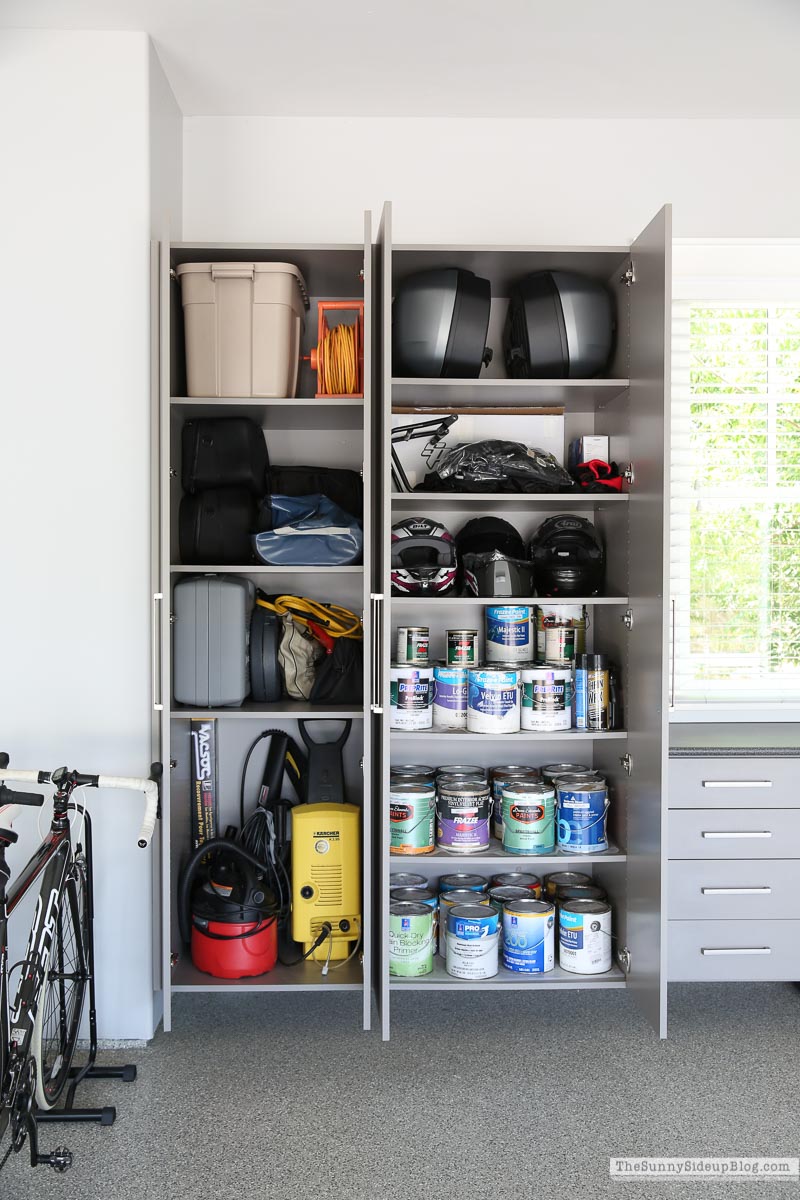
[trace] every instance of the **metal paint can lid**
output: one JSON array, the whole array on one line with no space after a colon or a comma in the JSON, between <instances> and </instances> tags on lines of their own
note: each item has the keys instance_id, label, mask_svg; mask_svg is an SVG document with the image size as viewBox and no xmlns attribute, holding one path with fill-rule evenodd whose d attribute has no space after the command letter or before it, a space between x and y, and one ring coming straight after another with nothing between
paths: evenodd
<instances>
[{"instance_id":1,"label":"metal paint can lid","mask_svg":"<svg viewBox=\"0 0 800 1200\"><path fill-rule=\"evenodd\" d=\"M393 901L390 905L390 915L395 916L429 916L432 910L430 906L421 902L399 901Z\"/></svg>"},{"instance_id":2,"label":"metal paint can lid","mask_svg":"<svg viewBox=\"0 0 800 1200\"><path fill-rule=\"evenodd\" d=\"M583 913L599 915L608 913L612 910L608 901L604 901L589 899L573 899L563 902L560 906L561 912Z\"/></svg>"},{"instance_id":3,"label":"metal paint can lid","mask_svg":"<svg viewBox=\"0 0 800 1200\"><path fill-rule=\"evenodd\" d=\"M516 913L523 915L554 914L554 905L546 901L531 899L519 899L508 902L504 905L505 910L510 913Z\"/></svg>"}]
</instances>

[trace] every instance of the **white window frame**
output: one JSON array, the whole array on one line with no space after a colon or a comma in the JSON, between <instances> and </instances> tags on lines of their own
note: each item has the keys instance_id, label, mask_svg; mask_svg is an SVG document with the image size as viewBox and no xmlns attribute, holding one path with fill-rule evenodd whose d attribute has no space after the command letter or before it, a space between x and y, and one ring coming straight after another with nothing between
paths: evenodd
<instances>
[{"instance_id":1,"label":"white window frame","mask_svg":"<svg viewBox=\"0 0 800 1200\"><path fill-rule=\"evenodd\" d=\"M688 300L767 305L800 302L800 239L783 240L765 239L730 239L709 241L701 239L676 239L673 246L673 300ZM800 696L775 703L725 703L715 699L675 705L671 703L670 722L800 722ZM767 502L773 498L772 488L760 488L760 498ZM670 673L674 668L672 635L670 641Z\"/></svg>"}]
</instances>

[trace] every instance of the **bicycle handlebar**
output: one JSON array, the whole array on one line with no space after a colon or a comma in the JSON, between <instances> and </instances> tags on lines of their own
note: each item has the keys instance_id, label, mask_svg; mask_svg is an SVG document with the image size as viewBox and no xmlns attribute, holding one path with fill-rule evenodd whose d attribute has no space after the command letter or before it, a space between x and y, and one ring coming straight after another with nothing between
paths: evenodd
<instances>
[{"instance_id":1,"label":"bicycle handlebar","mask_svg":"<svg viewBox=\"0 0 800 1200\"><path fill-rule=\"evenodd\" d=\"M144 793L145 801L145 813L137 841L139 847L145 849L149 845L153 835L159 807L159 783L163 770L161 763L152 763L151 768L151 778L92 775L75 775L77 786L83 786L140 791ZM21 770L5 767L0 769L0 780L12 780L19 782L42 784L51 782L51 773L43 771ZM12 811L17 805L12 805L2 811L5 819L13 819L16 814ZM8 761L7 756L3 755L0 760Z\"/></svg>"}]
</instances>

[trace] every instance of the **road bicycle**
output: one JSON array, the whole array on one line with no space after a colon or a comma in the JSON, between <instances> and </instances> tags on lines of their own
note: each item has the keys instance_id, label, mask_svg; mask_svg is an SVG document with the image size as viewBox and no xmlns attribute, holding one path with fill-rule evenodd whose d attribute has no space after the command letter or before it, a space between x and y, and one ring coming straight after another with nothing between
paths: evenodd
<instances>
[{"instance_id":1,"label":"road bicycle","mask_svg":"<svg viewBox=\"0 0 800 1200\"><path fill-rule=\"evenodd\" d=\"M132 1082L136 1067L96 1067L97 1037L93 932L93 873L91 815L73 794L82 787L141 791L145 799L145 813L137 844L144 849L151 841L158 813L161 764L153 764L149 779L82 774L64 767L51 772L9 769L9 755L0 753L0 1152L5 1138L9 1138L0 1167L28 1141L32 1166L47 1165L62 1173L72 1164L72 1153L63 1146L50 1153L39 1153L38 1124L60 1121L95 1121L107 1126L114 1123L115 1108L75 1109L75 1089L85 1078L116 1078ZM45 802L43 794L11 790L4 781L54 786L53 813L48 831L12 885L5 851L19 839L12 827L24 806L39 807ZM8 968L8 918L37 884L39 889L23 961ZM82 1066L72 1066L87 992L89 999L89 1049ZM12 1002L9 978L18 968L20 975ZM64 1107L54 1108L67 1088Z\"/></svg>"}]
</instances>

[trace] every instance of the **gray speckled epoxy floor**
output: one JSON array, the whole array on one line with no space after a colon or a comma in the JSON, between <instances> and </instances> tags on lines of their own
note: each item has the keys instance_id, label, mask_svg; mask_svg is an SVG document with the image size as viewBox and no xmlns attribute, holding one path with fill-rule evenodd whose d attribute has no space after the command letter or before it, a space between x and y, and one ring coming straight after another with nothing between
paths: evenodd
<instances>
[{"instance_id":1,"label":"gray speckled epoxy floor","mask_svg":"<svg viewBox=\"0 0 800 1200\"><path fill-rule=\"evenodd\" d=\"M413 993L393 999L393 1041L359 1032L357 996L177 997L174 1033L159 1033L150 1047L104 1054L105 1061L136 1061L140 1076L134 1085L98 1081L84 1086L83 1103L117 1103L118 1119L114 1128L45 1126L43 1144L66 1143L75 1154L75 1167L61 1178L45 1167L31 1172L24 1155L13 1157L0 1176L2 1200L58 1196L67 1200L198 1199L231 1200L422 1200L431 1197L464 1200L602 1200L606 1197L757 1198L799 1192L798 1184L615 1181L608 1178L608 1155L797 1155L800 1151L800 992L792 984L672 986L669 1040L660 1043L624 992L515 994Z\"/></svg>"}]
</instances>

